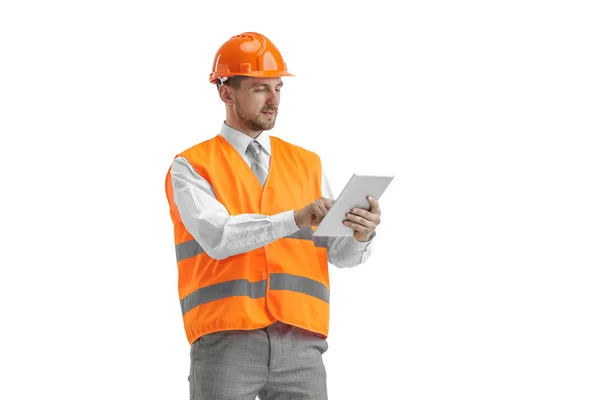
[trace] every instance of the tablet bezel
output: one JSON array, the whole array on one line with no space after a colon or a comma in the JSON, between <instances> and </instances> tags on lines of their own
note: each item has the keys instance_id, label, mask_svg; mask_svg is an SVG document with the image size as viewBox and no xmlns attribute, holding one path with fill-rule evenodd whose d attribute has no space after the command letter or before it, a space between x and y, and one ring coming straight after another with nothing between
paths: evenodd
<instances>
[{"instance_id":1,"label":"tablet bezel","mask_svg":"<svg viewBox=\"0 0 600 400\"><path fill-rule=\"evenodd\" d=\"M370 204L366 197L370 195L379 200L395 176L367 175L362 175L354 173L349 180L323 219L314 231L312 236L332 236L349 237L355 234L354 229L343 224L343 221L347 219L345 215L353 208L359 208L370 209ZM359 182L361 186L356 186Z\"/></svg>"}]
</instances>

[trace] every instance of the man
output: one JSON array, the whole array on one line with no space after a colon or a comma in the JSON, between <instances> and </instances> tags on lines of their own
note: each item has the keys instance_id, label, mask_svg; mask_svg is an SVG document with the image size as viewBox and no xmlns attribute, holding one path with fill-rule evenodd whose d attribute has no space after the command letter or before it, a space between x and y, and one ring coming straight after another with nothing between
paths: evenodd
<instances>
[{"instance_id":1,"label":"man","mask_svg":"<svg viewBox=\"0 0 600 400\"><path fill-rule=\"evenodd\" d=\"M270 40L261 34L249 32L232 37L216 53L210 78L226 108L226 118L219 134L184 151L175 157L166 178L166 189L174 230L179 280L179 292L186 335L191 346L190 399L252 400L311 399L327 399L326 376L322 355L328 348L327 339L329 324L329 286L328 261L339 267L352 267L365 262L371 253L376 226L380 223L380 209L376 199L370 199L370 210L360 209L348 215L347 225L355 230L354 237L312 238L312 232L332 205L332 194L318 155L267 133L274 126L278 111L283 76L291 76L278 50Z\"/></svg>"}]
</instances>

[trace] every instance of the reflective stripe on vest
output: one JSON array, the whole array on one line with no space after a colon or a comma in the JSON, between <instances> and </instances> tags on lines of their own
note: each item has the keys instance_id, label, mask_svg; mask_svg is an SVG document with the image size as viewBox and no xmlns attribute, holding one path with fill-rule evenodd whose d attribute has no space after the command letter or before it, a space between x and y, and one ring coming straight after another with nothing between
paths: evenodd
<instances>
[{"instance_id":1,"label":"reflective stripe on vest","mask_svg":"<svg viewBox=\"0 0 600 400\"><path fill-rule=\"evenodd\" d=\"M191 293L181 300L181 307L183 315L195 307L213 301L234 296L246 296L254 299L266 296L267 280L252 282L243 279L239 279L216 284L201 288ZM329 298L330 294L329 290L324 284L305 277L282 273L270 274L270 290L285 290L292 291L308 295L329 303Z\"/></svg>"},{"instance_id":2,"label":"reflective stripe on vest","mask_svg":"<svg viewBox=\"0 0 600 400\"><path fill-rule=\"evenodd\" d=\"M205 250L193 239L176 245L176 254L177 262L202 254ZM285 237L286 238L295 239L312 240L316 247L326 248L326 238L321 236L313 237L311 227L304 227L292 234Z\"/></svg>"}]
</instances>

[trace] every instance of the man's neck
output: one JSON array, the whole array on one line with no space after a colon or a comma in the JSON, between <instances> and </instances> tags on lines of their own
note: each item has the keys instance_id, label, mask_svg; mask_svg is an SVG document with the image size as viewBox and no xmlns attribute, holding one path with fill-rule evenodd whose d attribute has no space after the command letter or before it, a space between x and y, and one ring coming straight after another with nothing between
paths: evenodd
<instances>
[{"instance_id":1,"label":"man's neck","mask_svg":"<svg viewBox=\"0 0 600 400\"><path fill-rule=\"evenodd\" d=\"M254 139L263 131L255 131L245 128L240 124L235 121L233 121L230 119L226 119L225 124L234 129L245 134L253 139Z\"/></svg>"}]
</instances>

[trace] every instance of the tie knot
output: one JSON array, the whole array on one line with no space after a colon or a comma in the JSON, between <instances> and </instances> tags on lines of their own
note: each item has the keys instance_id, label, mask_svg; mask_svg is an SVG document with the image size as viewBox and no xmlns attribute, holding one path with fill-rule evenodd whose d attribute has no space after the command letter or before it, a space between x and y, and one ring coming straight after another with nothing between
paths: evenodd
<instances>
[{"instance_id":1,"label":"tie knot","mask_svg":"<svg viewBox=\"0 0 600 400\"><path fill-rule=\"evenodd\" d=\"M261 152L260 148L260 144L255 140L253 140L248 146L248 150L250 154L254 157L258 156Z\"/></svg>"}]
</instances>

